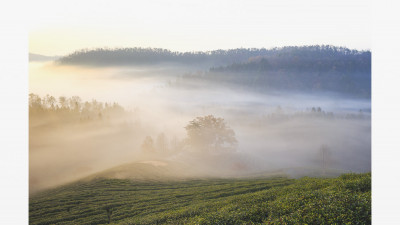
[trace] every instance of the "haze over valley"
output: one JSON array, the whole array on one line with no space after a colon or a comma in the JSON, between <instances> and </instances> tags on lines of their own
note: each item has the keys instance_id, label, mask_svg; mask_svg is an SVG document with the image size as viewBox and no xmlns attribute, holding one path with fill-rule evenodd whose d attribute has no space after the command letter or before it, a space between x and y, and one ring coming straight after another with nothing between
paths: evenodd
<instances>
[{"instance_id":1,"label":"haze over valley","mask_svg":"<svg viewBox=\"0 0 400 225\"><path fill-rule=\"evenodd\" d=\"M29 124L30 138L30 193L85 178L99 176L136 179L185 179L197 177L241 177L281 173L294 177L309 176L334 176L348 172L367 172L371 170L371 52L332 46L294 46L272 49L240 49L182 53L159 49L128 48L124 49L98 49L79 51L52 61L45 57L29 62L30 118ZM199 139L191 133L195 130L188 125L195 123L201 126L223 126L209 139Z\"/></svg>"}]
</instances>

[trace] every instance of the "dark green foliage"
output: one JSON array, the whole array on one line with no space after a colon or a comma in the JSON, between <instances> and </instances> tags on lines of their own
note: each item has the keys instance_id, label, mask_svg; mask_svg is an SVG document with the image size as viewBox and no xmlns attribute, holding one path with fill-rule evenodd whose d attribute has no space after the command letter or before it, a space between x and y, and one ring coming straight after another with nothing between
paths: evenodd
<instances>
[{"instance_id":1,"label":"dark green foliage","mask_svg":"<svg viewBox=\"0 0 400 225\"><path fill-rule=\"evenodd\" d=\"M40 193L30 198L30 224L107 224L111 218L111 223L128 224L371 224L371 173L367 174L349 174L336 178L304 178L296 180L279 177L266 179L219 179L161 182L136 182L125 180L110 180L100 179L85 183L77 183Z\"/></svg>"}]
</instances>

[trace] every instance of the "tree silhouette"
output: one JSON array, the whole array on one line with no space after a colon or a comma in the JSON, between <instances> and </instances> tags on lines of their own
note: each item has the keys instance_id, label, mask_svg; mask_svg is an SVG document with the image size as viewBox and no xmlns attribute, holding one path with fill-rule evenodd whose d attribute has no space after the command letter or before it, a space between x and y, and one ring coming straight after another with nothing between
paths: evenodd
<instances>
[{"instance_id":1,"label":"tree silhouette","mask_svg":"<svg viewBox=\"0 0 400 225\"><path fill-rule=\"evenodd\" d=\"M59 101L61 108L67 108L68 104L67 105L67 100L65 96L60 96L59 99Z\"/></svg>"},{"instance_id":2,"label":"tree silhouette","mask_svg":"<svg viewBox=\"0 0 400 225\"><path fill-rule=\"evenodd\" d=\"M42 109L42 101L40 97L41 96L35 95L37 94L30 93L29 96L29 105L30 109L35 110Z\"/></svg>"},{"instance_id":3,"label":"tree silhouette","mask_svg":"<svg viewBox=\"0 0 400 225\"><path fill-rule=\"evenodd\" d=\"M141 146L142 151L148 153L150 153L155 152L154 143L153 138L152 140L151 136L147 136L144 140Z\"/></svg>"},{"instance_id":4,"label":"tree silhouette","mask_svg":"<svg viewBox=\"0 0 400 225\"><path fill-rule=\"evenodd\" d=\"M185 128L187 132L187 144L193 148L197 150L204 151L212 151L217 152L223 150L233 150L236 146L237 142L234 131L230 128L222 118L217 118L212 115L202 117L198 117L190 122Z\"/></svg>"},{"instance_id":5,"label":"tree silhouette","mask_svg":"<svg viewBox=\"0 0 400 225\"><path fill-rule=\"evenodd\" d=\"M47 95L42 98L40 96L30 92L29 97L29 113L30 119L39 118L43 118L51 116L53 122L55 122L55 119L59 119L59 122L64 121L62 122L68 123L76 121L77 122L100 121L104 118L117 118L124 115L128 113L119 104L115 103L111 104L112 103L105 104L106 107L103 107L104 104L93 99L91 102L85 101L84 103L79 96L73 96L69 98L62 96L58 98L58 104L56 98L47 94Z\"/></svg>"}]
</instances>

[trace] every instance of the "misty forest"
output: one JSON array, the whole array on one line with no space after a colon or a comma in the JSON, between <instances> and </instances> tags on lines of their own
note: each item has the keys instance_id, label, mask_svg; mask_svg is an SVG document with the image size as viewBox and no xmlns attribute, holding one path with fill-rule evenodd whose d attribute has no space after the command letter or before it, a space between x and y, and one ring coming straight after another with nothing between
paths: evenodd
<instances>
[{"instance_id":1,"label":"misty forest","mask_svg":"<svg viewBox=\"0 0 400 225\"><path fill-rule=\"evenodd\" d=\"M164 49L146 48L84 49L62 57L53 57L30 54L29 69L29 224L371 224L371 52L326 45L311 46L294 46L266 49L237 49L200 52L175 52Z\"/></svg>"}]
</instances>

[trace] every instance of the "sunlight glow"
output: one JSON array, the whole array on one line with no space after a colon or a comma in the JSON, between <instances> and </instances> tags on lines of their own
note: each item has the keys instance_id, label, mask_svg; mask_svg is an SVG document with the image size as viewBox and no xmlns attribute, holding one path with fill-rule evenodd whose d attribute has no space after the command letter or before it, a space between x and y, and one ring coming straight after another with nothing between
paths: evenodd
<instances>
[{"instance_id":1,"label":"sunlight glow","mask_svg":"<svg viewBox=\"0 0 400 225\"><path fill-rule=\"evenodd\" d=\"M65 1L56 3L48 1L35 5L30 21L29 52L47 55L65 55L82 48L109 47L154 47L180 51L198 51L246 47L267 48L278 46L297 45L329 44L359 49L370 49L370 1L321 1L317 0L299 1L290 0L274 1L237 1L167 1L153 0L155 1L112 1Z\"/></svg>"}]
</instances>

